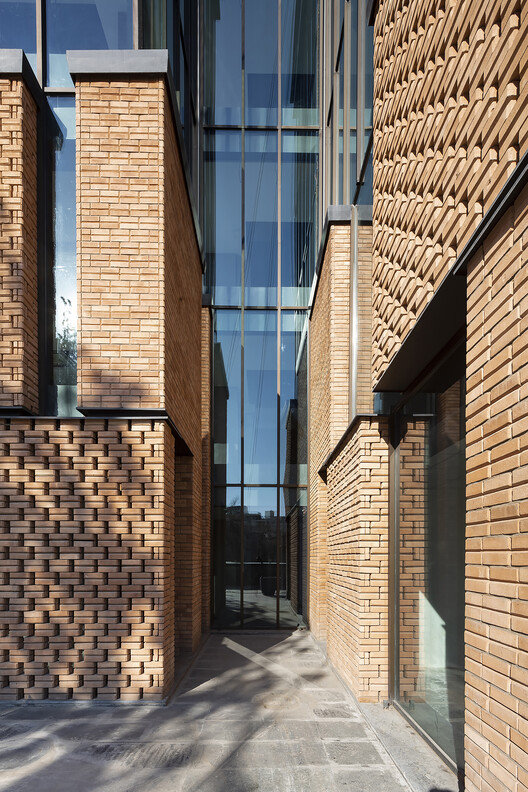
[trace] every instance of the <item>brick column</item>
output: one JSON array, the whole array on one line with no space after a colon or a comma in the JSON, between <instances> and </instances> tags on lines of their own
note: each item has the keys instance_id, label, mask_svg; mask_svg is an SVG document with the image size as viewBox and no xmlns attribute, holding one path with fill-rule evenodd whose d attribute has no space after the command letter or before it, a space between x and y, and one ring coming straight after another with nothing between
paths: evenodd
<instances>
[{"instance_id":1,"label":"brick column","mask_svg":"<svg viewBox=\"0 0 528 792\"><path fill-rule=\"evenodd\" d=\"M38 323L37 284L37 124L38 108L35 96L40 90L22 51L5 50L0 59L0 408L33 413L38 412Z\"/></svg>"}]
</instances>

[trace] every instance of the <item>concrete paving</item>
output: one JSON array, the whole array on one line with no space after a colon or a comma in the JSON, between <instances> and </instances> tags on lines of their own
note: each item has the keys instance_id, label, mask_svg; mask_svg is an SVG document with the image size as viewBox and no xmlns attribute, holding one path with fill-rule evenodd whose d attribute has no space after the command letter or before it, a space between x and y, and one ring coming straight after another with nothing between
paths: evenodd
<instances>
[{"instance_id":1,"label":"concrete paving","mask_svg":"<svg viewBox=\"0 0 528 792\"><path fill-rule=\"evenodd\" d=\"M304 792L423 792L409 782L365 719L360 708L324 658L322 651L307 631L289 633L212 634L183 679L171 701L164 707L145 705L98 706L94 704L39 704L5 705L0 708L0 792ZM456 785L437 784L432 774L427 792L456 790ZM453 775L440 767L441 782L453 782ZM428 748L424 762L439 763Z\"/></svg>"}]
</instances>

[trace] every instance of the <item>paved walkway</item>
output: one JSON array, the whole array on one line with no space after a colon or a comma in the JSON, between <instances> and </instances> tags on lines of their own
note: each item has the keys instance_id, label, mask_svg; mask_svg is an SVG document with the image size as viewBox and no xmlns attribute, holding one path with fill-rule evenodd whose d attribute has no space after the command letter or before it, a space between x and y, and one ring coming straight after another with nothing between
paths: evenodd
<instances>
[{"instance_id":1,"label":"paved walkway","mask_svg":"<svg viewBox=\"0 0 528 792\"><path fill-rule=\"evenodd\" d=\"M324 659L322 652L308 632L298 631L292 634L278 633L211 635L167 707L44 704L0 707L0 792L294 792L399 792L411 789L364 719L358 707Z\"/></svg>"}]
</instances>

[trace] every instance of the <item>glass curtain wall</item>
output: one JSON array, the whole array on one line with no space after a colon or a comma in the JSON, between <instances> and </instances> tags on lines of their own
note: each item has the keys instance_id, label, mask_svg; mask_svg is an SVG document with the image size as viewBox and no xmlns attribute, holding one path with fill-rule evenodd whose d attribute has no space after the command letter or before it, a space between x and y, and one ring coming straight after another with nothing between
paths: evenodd
<instances>
[{"instance_id":1,"label":"glass curtain wall","mask_svg":"<svg viewBox=\"0 0 528 792\"><path fill-rule=\"evenodd\" d=\"M365 0L323 0L320 10L325 56L321 71L322 108L324 106L323 147L325 153L320 206L320 222L324 221L327 206L338 204L372 204L372 157L373 55L373 28L367 24Z\"/></svg>"},{"instance_id":2,"label":"glass curtain wall","mask_svg":"<svg viewBox=\"0 0 528 792\"><path fill-rule=\"evenodd\" d=\"M432 740L455 765L463 766L464 688L464 570L465 502L464 349L462 345L432 376L417 395L402 407L396 415L396 449L393 460L396 474L394 489L396 516L394 566L396 600L394 701Z\"/></svg>"},{"instance_id":3,"label":"glass curtain wall","mask_svg":"<svg viewBox=\"0 0 528 792\"><path fill-rule=\"evenodd\" d=\"M307 308L316 259L319 145L318 88L318 0L203 0L203 169L202 212L207 271L205 283L213 304L213 478L214 492L213 609L216 626L262 627L297 626L306 610L307 358Z\"/></svg>"}]
</instances>

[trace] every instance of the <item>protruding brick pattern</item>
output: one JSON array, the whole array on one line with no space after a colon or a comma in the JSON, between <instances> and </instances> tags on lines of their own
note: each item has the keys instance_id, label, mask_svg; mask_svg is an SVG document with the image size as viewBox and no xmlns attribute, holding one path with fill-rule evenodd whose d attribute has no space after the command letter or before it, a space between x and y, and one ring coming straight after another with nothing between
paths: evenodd
<instances>
[{"instance_id":1,"label":"protruding brick pattern","mask_svg":"<svg viewBox=\"0 0 528 792\"><path fill-rule=\"evenodd\" d=\"M310 324L310 405L309 412L310 454L309 496L310 500L309 551L309 625L316 637L322 637L326 634L327 540L327 487L318 475L318 471L348 425L349 387L350 307L350 225L331 225L316 298Z\"/></svg>"},{"instance_id":2,"label":"protruding brick pattern","mask_svg":"<svg viewBox=\"0 0 528 792\"><path fill-rule=\"evenodd\" d=\"M22 408L34 413L38 411L37 248L37 109L34 99L22 79L0 79L0 408Z\"/></svg>"},{"instance_id":3,"label":"protruding brick pattern","mask_svg":"<svg viewBox=\"0 0 528 792\"><path fill-rule=\"evenodd\" d=\"M438 287L528 146L527 105L528 6L518 0L492 0L486 3L474 0L418 0L403 5L399 0L380 0L375 26L374 128L374 345L373 378L376 382Z\"/></svg>"},{"instance_id":4,"label":"protruding brick pattern","mask_svg":"<svg viewBox=\"0 0 528 792\"><path fill-rule=\"evenodd\" d=\"M174 440L165 422L15 419L0 421L1 585L3 613L1 639L2 662L0 695L5 699L145 699L158 702L171 691L174 669L174 464Z\"/></svg>"},{"instance_id":5,"label":"protruding brick pattern","mask_svg":"<svg viewBox=\"0 0 528 792\"><path fill-rule=\"evenodd\" d=\"M360 701L378 701L388 695L388 426L386 419L368 419L357 422L341 452L328 468L328 614L327 647L328 655Z\"/></svg>"},{"instance_id":6,"label":"protruding brick pattern","mask_svg":"<svg viewBox=\"0 0 528 792\"><path fill-rule=\"evenodd\" d=\"M468 268L467 398L466 691L466 791L503 790L528 791L528 402L528 269L527 264L528 192L526 188L486 240Z\"/></svg>"}]
</instances>

